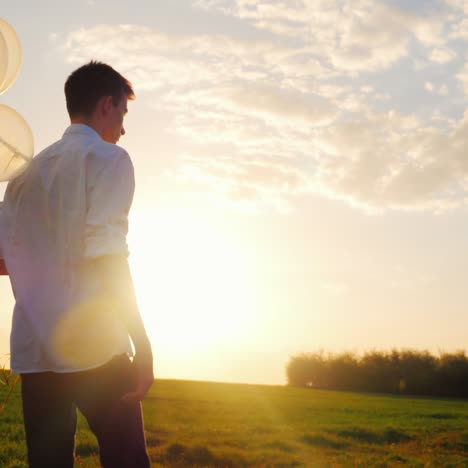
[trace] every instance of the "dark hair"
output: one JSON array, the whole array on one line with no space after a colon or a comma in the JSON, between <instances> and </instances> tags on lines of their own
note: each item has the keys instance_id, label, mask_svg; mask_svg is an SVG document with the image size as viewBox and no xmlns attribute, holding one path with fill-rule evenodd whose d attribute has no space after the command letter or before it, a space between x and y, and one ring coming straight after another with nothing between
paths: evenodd
<instances>
[{"instance_id":1,"label":"dark hair","mask_svg":"<svg viewBox=\"0 0 468 468\"><path fill-rule=\"evenodd\" d=\"M70 74L66 81L64 88L65 92L67 109L70 116L83 115L88 116L92 114L95 109L99 99L105 96L112 96L114 105L118 105L122 97L126 95L128 99L134 99L135 95L131 83L125 78L110 66L104 63L96 61L90 61L89 63L82 66Z\"/></svg>"}]
</instances>

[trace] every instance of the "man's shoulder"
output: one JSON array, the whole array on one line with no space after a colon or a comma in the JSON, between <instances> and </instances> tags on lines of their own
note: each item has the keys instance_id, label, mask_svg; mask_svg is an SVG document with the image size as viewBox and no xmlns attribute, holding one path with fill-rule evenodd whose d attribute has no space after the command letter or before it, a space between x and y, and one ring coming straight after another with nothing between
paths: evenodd
<instances>
[{"instance_id":1,"label":"man's shoulder","mask_svg":"<svg viewBox=\"0 0 468 468\"><path fill-rule=\"evenodd\" d=\"M130 158L128 152L123 148L115 144L109 143L102 140L94 141L89 147L89 152L92 156L98 160L106 161L121 158Z\"/></svg>"},{"instance_id":2,"label":"man's shoulder","mask_svg":"<svg viewBox=\"0 0 468 468\"><path fill-rule=\"evenodd\" d=\"M94 171L98 171L115 164L122 160L127 161L131 165L131 160L127 151L123 148L117 145L102 140L94 131L90 131L86 128L75 128L69 127L66 131L62 139L50 146L47 150L49 153L56 152L63 153L63 157L71 156L73 152L79 161L84 161L87 167Z\"/></svg>"},{"instance_id":3,"label":"man's shoulder","mask_svg":"<svg viewBox=\"0 0 468 468\"><path fill-rule=\"evenodd\" d=\"M31 162L34 163L46 157L52 153L56 153L60 147L62 141L61 139L52 143L40 151L40 152L35 155Z\"/></svg>"},{"instance_id":4,"label":"man's shoulder","mask_svg":"<svg viewBox=\"0 0 468 468\"><path fill-rule=\"evenodd\" d=\"M87 152L87 164L97 170L104 169L116 165L128 166L130 168L133 166L128 152L123 148L117 145L105 142L101 140L102 141L97 141L92 144Z\"/></svg>"},{"instance_id":5,"label":"man's shoulder","mask_svg":"<svg viewBox=\"0 0 468 468\"><path fill-rule=\"evenodd\" d=\"M96 175L102 171L118 165L124 173L133 172L133 165L129 154L124 148L95 137L92 133L86 132L67 133L67 130L62 138L49 145L34 157L31 165L42 171L43 168L49 166L49 160L53 165L61 160L60 167L67 168L77 163L82 164L86 167L86 171L91 175ZM34 171L33 167L29 168Z\"/></svg>"},{"instance_id":6,"label":"man's shoulder","mask_svg":"<svg viewBox=\"0 0 468 468\"><path fill-rule=\"evenodd\" d=\"M90 156L93 160L105 162L117 158L130 158L128 152L123 148L117 145L109 143L103 140L94 132L82 126L82 128L74 128L73 125L67 128L63 136L58 140L48 146L39 153L34 159L40 159L52 155L69 156L73 153L88 157Z\"/></svg>"}]
</instances>

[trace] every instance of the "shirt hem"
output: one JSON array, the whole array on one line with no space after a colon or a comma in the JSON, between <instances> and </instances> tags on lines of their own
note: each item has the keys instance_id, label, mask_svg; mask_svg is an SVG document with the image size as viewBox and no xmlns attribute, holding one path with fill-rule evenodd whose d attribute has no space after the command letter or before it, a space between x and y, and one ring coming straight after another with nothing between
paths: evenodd
<instances>
[{"instance_id":1,"label":"shirt hem","mask_svg":"<svg viewBox=\"0 0 468 468\"><path fill-rule=\"evenodd\" d=\"M122 355L126 355L132 358L133 353L128 351L124 351L121 353L116 353L112 355L104 361L92 366L87 367L83 368L65 369L45 368L32 369L27 370L23 370L12 365L11 368L12 373L18 375L22 374L37 373L47 372L60 373L60 374L82 372L95 369L102 366L106 364L116 357Z\"/></svg>"}]
</instances>

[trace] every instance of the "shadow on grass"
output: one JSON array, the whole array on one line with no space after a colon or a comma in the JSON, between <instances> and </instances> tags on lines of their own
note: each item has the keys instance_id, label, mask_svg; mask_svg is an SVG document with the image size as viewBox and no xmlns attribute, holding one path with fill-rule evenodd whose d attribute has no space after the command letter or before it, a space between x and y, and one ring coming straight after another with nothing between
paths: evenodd
<instances>
[{"instance_id":1,"label":"shadow on grass","mask_svg":"<svg viewBox=\"0 0 468 468\"><path fill-rule=\"evenodd\" d=\"M372 444L391 444L408 442L414 439L412 436L400 430L392 428L388 428L382 432L375 432L359 427L352 427L352 428L340 430L333 430L332 433L345 438L352 439L356 441Z\"/></svg>"},{"instance_id":2,"label":"shadow on grass","mask_svg":"<svg viewBox=\"0 0 468 468\"><path fill-rule=\"evenodd\" d=\"M75 452L76 456L80 457L97 456L99 455L99 452L95 445L92 444L92 443L80 442L76 448Z\"/></svg>"},{"instance_id":3,"label":"shadow on grass","mask_svg":"<svg viewBox=\"0 0 468 468\"><path fill-rule=\"evenodd\" d=\"M451 431L441 434L433 440L431 442L431 446L438 449L442 449L452 451L459 451L464 453L468 453L468 438L466 433L463 433Z\"/></svg>"},{"instance_id":4,"label":"shadow on grass","mask_svg":"<svg viewBox=\"0 0 468 468\"><path fill-rule=\"evenodd\" d=\"M276 440L262 446L268 449L275 449L283 452L290 453L295 452L297 449L291 445L283 441L277 440Z\"/></svg>"},{"instance_id":5,"label":"shadow on grass","mask_svg":"<svg viewBox=\"0 0 468 468\"><path fill-rule=\"evenodd\" d=\"M244 459L240 457L235 460L228 459L214 455L208 448L201 446L189 447L178 443L169 445L163 454L159 456L157 461L161 463L165 466L169 466L174 468L191 467L220 467L233 468L248 465Z\"/></svg>"},{"instance_id":6,"label":"shadow on grass","mask_svg":"<svg viewBox=\"0 0 468 468\"><path fill-rule=\"evenodd\" d=\"M305 444L317 447L326 448L340 449L348 447L349 443L342 441L334 440L320 434L308 434L298 439Z\"/></svg>"},{"instance_id":7,"label":"shadow on grass","mask_svg":"<svg viewBox=\"0 0 468 468\"><path fill-rule=\"evenodd\" d=\"M457 419L461 417L462 416L458 414L448 413L432 413L434 414L430 414L424 415L424 416L429 418L441 420L452 419Z\"/></svg>"},{"instance_id":8,"label":"shadow on grass","mask_svg":"<svg viewBox=\"0 0 468 468\"><path fill-rule=\"evenodd\" d=\"M146 442L148 448L157 447L163 446L166 442L169 432L163 429L148 429L144 432L146 432Z\"/></svg>"},{"instance_id":9,"label":"shadow on grass","mask_svg":"<svg viewBox=\"0 0 468 468\"><path fill-rule=\"evenodd\" d=\"M389 456L387 460L392 465L397 463L401 464L405 464L409 461L405 458L397 454L395 454L390 456Z\"/></svg>"}]
</instances>

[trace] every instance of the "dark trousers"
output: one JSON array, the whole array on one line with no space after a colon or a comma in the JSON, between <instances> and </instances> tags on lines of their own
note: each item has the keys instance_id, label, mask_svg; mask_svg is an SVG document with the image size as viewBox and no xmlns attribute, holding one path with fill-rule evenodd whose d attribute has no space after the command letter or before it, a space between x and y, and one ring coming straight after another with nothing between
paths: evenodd
<instances>
[{"instance_id":1,"label":"dark trousers","mask_svg":"<svg viewBox=\"0 0 468 468\"><path fill-rule=\"evenodd\" d=\"M151 466L146 450L142 416L140 404L123 403L120 396L133 389L135 378L132 364L127 356L123 355L115 358L103 366L92 370L66 374L48 372L21 374L22 390L23 412L28 452L28 459L30 468L73 468L75 433L77 419L76 408L85 416L92 431L98 439L101 463L104 468L145 468Z\"/></svg>"}]
</instances>

